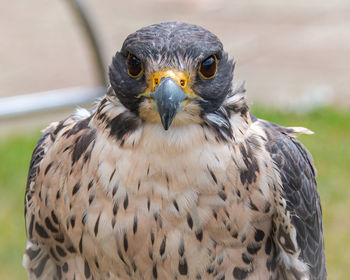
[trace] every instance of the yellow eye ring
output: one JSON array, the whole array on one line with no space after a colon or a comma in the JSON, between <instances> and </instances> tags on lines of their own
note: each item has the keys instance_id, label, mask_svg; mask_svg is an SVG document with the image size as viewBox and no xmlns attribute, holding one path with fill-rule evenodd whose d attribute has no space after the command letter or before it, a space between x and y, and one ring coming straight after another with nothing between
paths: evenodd
<instances>
[{"instance_id":1,"label":"yellow eye ring","mask_svg":"<svg viewBox=\"0 0 350 280\"><path fill-rule=\"evenodd\" d=\"M129 52L127 59L128 75L132 78L136 79L140 77L143 74L144 70L143 64L140 59L139 59L134 55L130 53Z\"/></svg>"},{"instance_id":2,"label":"yellow eye ring","mask_svg":"<svg viewBox=\"0 0 350 280\"><path fill-rule=\"evenodd\" d=\"M217 59L216 55L211 55L201 62L201 63L198 69L198 74L204 79L211 79L216 75L217 71Z\"/></svg>"}]
</instances>

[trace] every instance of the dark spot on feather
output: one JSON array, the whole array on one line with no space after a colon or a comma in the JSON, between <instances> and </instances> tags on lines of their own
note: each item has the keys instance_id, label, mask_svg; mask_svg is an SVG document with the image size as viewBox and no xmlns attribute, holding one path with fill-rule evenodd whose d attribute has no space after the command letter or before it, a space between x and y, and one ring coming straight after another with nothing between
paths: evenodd
<instances>
[{"instance_id":1,"label":"dark spot on feather","mask_svg":"<svg viewBox=\"0 0 350 280\"><path fill-rule=\"evenodd\" d=\"M82 233L79 243L79 250L82 255L83 252L83 245L82 247L83 239L83 235Z\"/></svg>"},{"instance_id":2,"label":"dark spot on feather","mask_svg":"<svg viewBox=\"0 0 350 280\"><path fill-rule=\"evenodd\" d=\"M215 210L212 210L214 218L217 220L217 214Z\"/></svg>"},{"instance_id":3,"label":"dark spot on feather","mask_svg":"<svg viewBox=\"0 0 350 280\"><path fill-rule=\"evenodd\" d=\"M63 272L67 273L68 271L68 266L67 262L65 262L62 267Z\"/></svg>"},{"instance_id":4,"label":"dark spot on feather","mask_svg":"<svg viewBox=\"0 0 350 280\"><path fill-rule=\"evenodd\" d=\"M119 187L119 185L115 185L113 188L112 192L112 196L114 196L116 193Z\"/></svg>"},{"instance_id":5,"label":"dark spot on feather","mask_svg":"<svg viewBox=\"0 0 350 280\"><path fill-rule=\"evenodd\" d=\"M181 275L187 275L188 271L188 268L186 258L182 259L180 259L179 262L178 269Z\"/></svg>"},{"instance_id":6,"label":"dark spot on feather","mask_svg":"<svg viewBox=\"0 0 350 280\"><path fill-rule=\"evenodd\" d=\"M126 264L126 263L123 257L122 253L120 249L118 249L118 255L120 259L121 259L124 264Z\"/></svg>"},{"instance_id":7,"label":"dark spot on feather","mask_svg":"<svg viewBox=\"0 0 350 280\"><path fill-rule=\"evenodd\" d=\"M161 256L164 254L166 246L166 236L164 236L161 244L160 249L159 251Z\"/></svg>"},{"instance_id":8,"label":"dark spot on feather","mask_svg":"<svg viewBox=\"0 0 350 280\"><path fill-rule=\"evenodd\" d=\"M116 169L114 169L110 176L109 181L110 183L116 171Z\"/></svg>"},{"instance_id":9,"label":"dark spot on feather","mask_svg":"<svg viewBox=\"0 0 350 280\"><path fill-rule=\"evenodd\" d=\"M134 215L133 226L133 233L136 234L137 230L137 215Z\"/></svg>"},{"instance_id":10,"label":"dark spot on feather","mask_svg":"<svg viewBox=\"0 0 350 280\"><path fill-rule=\"evenodd\" d=\"M49 164L48 165L45 170L44 175L46 175L52 166L53 162L52 162Z\"/></svg>"},{"instance_id":11,"label":"dark spot on feather","mask_svg":"<svg viewBox=\"0 0 350 280\"><path fill-rule=\"evenodd\" d=\"M176 200L173 200L173 204L177 211L179 212L179 208Z\"/></svg>"},{"instance_id":12,"label":"dark spot on feather","mask_svg":"<svg viewBox=\"0 0 350 280\"><path fill-rule=\"evenodd\" d=\"M107 128L110 128L110 135L111 137L115 137L117 140L121 140L124 136L125 135L134 131L138 128L140 124L140 120L137 116L132 113L128 111L127 111L118 115L114 118L108 123Z\"/></svg>"},{"instance_id":13,"label":"dark spot on feather","mask_svg":"<svg viewBox=\"0 0 350 280\"><path fill-rule=\"evenodd\" d=\"M214 270L214 266L213 265L209 265L208 267L207 265L206 271L208 274L212 274Z\"/></svg>"},{"instance_id":14,"label":"dark spot on feather","mask_svg":"<svg viewBox=\"0 0 350 280\"><path fill-rule=\"evenodd\" d=\"M198 272L196 275L196 280L202 280L202 278L200 274Z\"/></svg>"},{"instance_id":15,"label":"dark spot on feather","mask_svg":"<svg viewBox=\"0 0 350 280\"><path fill-rule=\"evenodd\" d=\"M53 248L51 247L49 251L51 255L56 261L60 261L60 260L57 256Z\"/></svg>"},{"instance_id":16,"label":"dark spot on feather","mask_svg":"<svg viewBox=\"0 0 350 280\"><path fill-rule=\"evenodd\" d=\"M96 221L94 228L94 232L95 236L97 236L99 227L99 224L101 213L100 213Z\"/></svg>"},{"instance_id":17,"label":"dark spot on feather","mask_svg":"<svg viewBox=\"0 0 350 280\"><path fill-rule=\"evenodd\" d=\"M249 208L255 211L259 211L259 210L256 205L251 201L253 200L249 200L248 207L249 205Z\"/></svg>"},{"instance_id":18,"label":"dark spot on feather","mask_svg":"<svg viewBox=\"0 0 350 280\"><path fill-rule=\"evenodd\" d=\"M265 247L265 253L268 255L270 255L272 246L272 241L270 236L268 236L266 240Z\"/></svg>"},{"instance_id":19,"label":"dark spot on feather","mask_svg":"<svg viewBox=\"0 0 350 280\"><path fill-rule=\"evenodd\" d=\"M124 233L123 240L124 251L127 252L128 248L128 242L126 233Z\"/></svg>"},{"instance_id":20,"label":"dark spot on feather","mask_svg":"<svg viewBox=\"0 0 350 280\"><path fill-rule=\"evenodd\" d=\"M95 139L96 135L96 131L94 130L90 130L88 131L77 138L74 145L72 155L72 163L73 165L79 160L82 155L86 150L92 141Z\"/></svg>"},{"instance_id":21,"label":"dark spot on feather","mask_svg":"<svg viewBox=\"0 0 350 280\"><path fill-rule=\"evenodd\" d=\"M74 228L75 224L76 216L73 214L71 217L70 221L71 223L72 228Z\"/></svg>"},{"instance_id":22,"label":"dark spot on feather","mask_svg":"<svg viewBox=\"0 0 350 280\"><path fill-rule=\"evenodd\" d=\"M113 208L113 215L115 216L117 214L119 206L117 201L116 203L115 201Z\"/></svg>"},{"instance_id":23,"label":"dark spot on feather","mask_svg":"<svg viewBox=\"0 0 350 280\"><path fill-rule=\"evenodd\" d=\"M85 225L87 220L87 212L83 212L82 220L82 224Z\"/></svg>"},{"instance_id":24,"label":"dark spot on feather","mask_svg":"<svg viewBox=\"0 0 350 280\"><path fill-rule=\"evenodd\" d=\"M243 268L235 267L233 271L233 275L235 279L240 279L238 280L246 279L248 275L248 270Z\"/></svg>"},{"instance_id":25,"label":"dark spot on feather","mask_svg":"<svg viewBox=\"0 0 350 280\"><path fill-rule=\"evenodd\" d=\"M226 208L227 207L223 208L223 210L225 214L227 217L228 218L230 219L230 215Z\"/></svg>"},{"instance_id":26,"label":"dark spot on feather","mask_svg":"<svg viewBox=\"0 0 350 280\"><path fill-rule=\"evenodd\" d=\"M245 253L242 254L242 259L245 264L251 264L253 260L253 257Z\"/></svg>"},{"instance_id":27,"label":"dark spot on feather","mask_svg":"<svg viewBox=\"0 0 350 280\"><path fill-rule=\"evenodd\" d=\"M147 208L149 212L150 210L150 199L148 196L147 201Z\"/></svg>"},{"instance_id":28,"label":"dark spot on feather","mask_svg":"<svg viewBox=\"0 0 350 280\"><path fill-rule=\"evenodd\" d=\"M158 218L157 225L159 229L162 229L162 218L160 215Z\"/></svg>"},{"instance_id":29,"label":"dark spot on feather","mask_svg":"<svg viewBox=\"0 0 350 280\"><path fill-rule=\"evenodd\" d=\"M126 193L124 200L123 206L125 210L126 210L126 209L128 206L128 193Z\"/></svg>"},{"instance_id":30,"label":"dark spot on feather","mask_svg":"<svg viewBox=\"0 0 350 280\"><path fill-rule=\"evenodd\" d=\"M80 182L77 182L74 186L72 191L72 195L75 195L80 188L81 184L80 186Z\"/></svg>"},{"instance_id":31,"label":"dark spot on feather","mask_svg":"<svg viewBox=\"0 0 350 280\"><path fill-rule=\"evenodd\" d=\"M86 278L89 278L91 275L90 267L89 266L86 260L85 259L84 270L84 274Z\"/></svg>"},{"instance_id":32,"label":"dark spot on feather","mask_svg":"<svg viewBox=\"0 0 350 280\"><path fill-rule=\"evenodd\" d=\"M153 266L152 273L154 278L157 279L157 275L158 277L157 272L157 267L155 263Z\"/></svg>"},{"instance_id":33,"label":"dark spot on feather","mask_svg":"<svg viewBox=\"0 0 350 280\"><path fill-rule=\"evenodd\" d=\"M56 128L52 133L55 135L56 135L67 125L64 125L65 120L63 120L59 122Z\"/></svg>"},{"instance_id":34,"label":"dark spot on feather","mask_svg":"<svg viewBox=\"0 0 350 280\"><path fill-rule=\"evenodd\" d=\"M132 268L135 273L137 269L137 268L134 260L132 260L131 263Z\"/></svg>"},{"instance_id":35,"label":"dark spot on feather","mask_svg":"<svg viewBox=\"0 0 350 280\"><path fill-rule=\"evenodd\" d=\"M227 199L227 196L225 192L223 191L219 191L218 194L220 198L224 201Z\"/></svg>"},{"instance_id":36,"label":"dark spot on feather","mask_svg":"<svg viewBox=\"0 0 350 280\"><path fill-rule=\"evenodd\" d=\"M37 221L35 224L35 229L37 233L38 233L40 237L45 238L49 238L49 236L44 228L45 227L42 227Z\"/></svg>"},{"instance_id":37,"label":"dark spot on feather","mask_svg":"<svg viewBox=\"0 0 350 280\"><path fill-rule=\"evenodd\" d=\"M249 244L248 242L247 251L252 255L257 254L257 252L261 249L261 245L257 243L251 242Z\"/></svg>"},{"instance_id":38,"label":"dark spot on feather","mask_svg":"<svg viewBox=\"0 0 350 280\"><path fill-rule=\"evenodd\" d=\"M152 246L154 244L155 236L154 238L154 234L151 230L150 234L151 242Z\"/></svg>"},{"instance_id":39,"label":"dark spot on feather","mask_svg":"<svg viewBox=\"0 0 350 280\"><path fill-rule=\"evenodd\" d=\"M57 265L56 266L56 275L58 278L58 280L62 279L62 274L61 267Z\"/></svg>"},{"instance_id":40,"label":"dark spot on feather","mask_svg":"<svg viewBox=\"0 0 350 280\"><path fill-rule=\"evenodd\" d=\"M138 182L138 188L137 186L138 190L140 190L141 182L140 178Z\"/></svg>"},{"instance_id":41,"label":"dark spot on feather","mask_svg":"<svg viewBox=\"0 0 350 280\"><path fill-rule=\"evenodd\" d=\"M95 265L98 270L99 268L99 264L97 259L95 257Z\"/></svg>"},{"instance_id":42,"label":"dark spot on feather","mask_svg":"<svg viewBox=\"0 0 350 280\"><path fill-rule=\"evenodd\" d=\"M208 165L207 168L214 182L217 184L217 179L214 173L209 167Z\"/></svg>"},{"instance_id":43,"label":"dark spot on feather","mask_svg":"<svg viewBox=\"0 0 350 280\"><path fill-rule=\"evenodd\" d=\"M195 231L195 233L197 240L201 242L203 238L203 233L202 229L199 229Z\"/></svg>"},{"instance_id":44,"label":"dark spot on feather","mask_svg":"<svg viewBox=\"0 0 350 280\"><path fill-rule=\"evenodd\" d=\"M63 151L63 153L69 150L72 146L70 145L66 147Z\"/></svg>"},{"instance_id":45,"label":"dark spot on feather","mask_svg":"<svg viewBox=\"0 0 350 280\"><path fill-rule=\"evenodd\" d=\"M154 212L153 216L155 221L156 221L157 223L158 219L159 214L156 212Z\"/></svg>"},{"instance_id":46,"label":"dark spot on feather","mask_svg":"<svg viewBox=\"0 0 350 280\"><path fill-rule=\"evenodd\" d=\"M64 243L64 237L62 233L58 233L60 234L56 234L54 237L55 240L60 243Z\"/></svg>"},{"instance_id":47,"label":"dark spot on feather","mask_svg":"<svg viewBox=\"0 0 350 280\"><path fill-rule=\"evenodd\" d=\"M88 192L90 190L94 183L94 180L91 180L88 185Z\"/></svg>"},{"instance_id":48,"label":"dark spot on feather","mask_svg":"<svg viewBox=\"0 0 350 280\"><path fill-rule=\"evenodd\" d=\"M193 222L192 218L190 214L187 214L187 221L188 225L192 230L193 226Z\"/></svg>"},{"instance_id":49,"label":"dark spot on feather","mask_svg":"<svg viewBox=\"0 0 350 280\"><path fill-rule=\"evenodd\" d=\"M56 200L58 200L60 198L61 194L61 187L57 192L56 196Z\"/></svg>"},{"instance_id":50,"label":"dark spot on feather","mask_svg":"<svg viewBox=\"0 0 350 280\"><path fill-rule=\"evenodd\" d=\"M89 204L90 206L93 200L94 200L95 196L94 194L90 194L89 199Z\"/></svg>"},{"instance_id":51,"label":"dark spot on feather","mask_svg":"<svg viewBox=\"0 0 350 280\"><path fill-rule=\"evenodd\" d=\"M256 229L254 239L255 237L255 241L259 242L262 241L265 235L265 234L262 230L258 229Z\"/></svg>"},{"instance_id":52,"label":"dark spot on feather","mask_svg":"<svg viewBox=\"0 0 350 280\"><path fill-rule=\"evenodd\" d=\"M236 193L239 198L241 198L241 195L240 190L239 191L237 188Z\"/></svg>"},{"instance_id":53,"label":"dark spot on feather","mask_svg":"<svg viewBox=\"0 0 350 280\"><path fill-rule=\"evenodd\" d=\"M182 257L183 257L184 253L184 242L183 238L181 238L178 250L179 255Z\"/></svg>"},{"instance_id":54,"label":"dark spot on feather","mask_svg":"<svg viewBox=\"0 0 350 280\"><path fill-rule=\"evenodd\" d=\"M36 277L39 278L41 276L46 264L47 260L50 258L48 254L47 254L43 257L42 257L38 265L34 270L33 268L33 271Z\"/></svg>"},{"instance_id":55,"label":"dark spot on feather","mask_svg":"<svg viewBox=\"0 0 350 280\"><path fill-rule=\"evenodd\" d=\"M116 219L114 216L111 221L112 228L114 228L114 227L116 223Z\"/></svg>"},{"instance_id":56,"label":"dark spot on feather","mask_svg":"<svg viewBox=\"0 0 350 280\"><path fill-rule=\"evenodd\" d=\"M53 279L55 280L58 279L56 280L61 280L62 278L62 270L60 266L58 265L56 265L56 276L58 277Z\"/></svg>"},{"instance_id":57,"label":"dark spot on feather","mask_svg":"<svg viewBox=\"0 0 350 280\"><path fill-rule=\"evenodd\" d=\"M276 269L277 261L276 263L276 258L269 258L269 260L268 258L266 262L266 266L268 270L269 271L274 271Z\"/></svg>"},{"instance_id":58,"label":"dark spot on feather","mask_svg":"<svg viewBox=\"0 0 350 280\"><path fill-rule=\"evenodd\" d=\"M76 250L73 245L69 245L71 246L67 247L67 250L71 253L76 253Z\"/></svg>"},{"instance_id":59,"label":"dark spot on feather","mask_svg":"<svg viewBox=\"0 0 350 280\"><path fill-rule=\"evenodd\" d=\"M56 245L56 250L57 252L61 257L65 257L67 254L63 248L58 245Z\"/></svg>"},{"instance_id":60,"label":"dark spot on feather","mask_svg":"<svg viewBox=\"0 0 350 280\"><path fill-rule=\"evenodd\" d=\"M271 205L269 202L267 202L264 208L263 212L265 213L269 213Z\"/></svg>"},{"instance_id":61,"label":"dark spot on feather","mask_svg":"<svg viewBox=\"0 0 350 280\"><path fill-rule=\"evenodd\" d=\"M48 216L47 218L46 216L45 223L46 226L51 232L56 233L58 232L58 229L54 226L52 224Z\"/></svg>"}]
</instances>

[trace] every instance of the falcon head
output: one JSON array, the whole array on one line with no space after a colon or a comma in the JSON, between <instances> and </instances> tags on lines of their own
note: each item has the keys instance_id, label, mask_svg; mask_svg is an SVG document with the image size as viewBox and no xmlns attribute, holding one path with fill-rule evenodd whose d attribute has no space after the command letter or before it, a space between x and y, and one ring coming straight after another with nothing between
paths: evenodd
<instances>
[{"instance_id":1,"label":"falcon head","mask_svg":"<svg viewBox=\"0 0 350 280\"><path fill-rule=\"evenodd\" d=\"M225 99L232 91L232 85L234 65L233 61L228 59L228 54L224 52L222 43L215 35L201 27L190 24L178 22L168 22L145 27L129 35L123 44L121 51L116 53L109 69L109 76L111 85L117 97L124 106L143 120L162 124L166 131L171 125L184 125L190 123L201 123L206 115L217 111L223 103Z\"/></svg>"}]
</instances>

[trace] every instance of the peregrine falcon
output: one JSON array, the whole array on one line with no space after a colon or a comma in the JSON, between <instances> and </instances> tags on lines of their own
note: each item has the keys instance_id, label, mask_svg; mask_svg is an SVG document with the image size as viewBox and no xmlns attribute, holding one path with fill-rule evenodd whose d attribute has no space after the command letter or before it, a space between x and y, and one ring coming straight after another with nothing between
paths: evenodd
<instances>
[{"instance_id":1,"label":"peregrine falcon","mask_svg":"<svg viewBox=\"0 0 350 280\"><path fill-rule=\"evenodd\" d=\"M76 114L51 125L45 130L33 152L25 194L25 217L28 242L23 261L30 279L277 279L326 279L326 274L321 207L315 179L316 173L311 155L296 138L297 133L312 133L303 127L286 128L255 117L248 110L244 86L233 83L234 64L215 35L198 26L179 22L168 22L145 27L128 36L112 61L109 71L110 88L93 111L78 110Z\"/></svg>"}]
</instances>

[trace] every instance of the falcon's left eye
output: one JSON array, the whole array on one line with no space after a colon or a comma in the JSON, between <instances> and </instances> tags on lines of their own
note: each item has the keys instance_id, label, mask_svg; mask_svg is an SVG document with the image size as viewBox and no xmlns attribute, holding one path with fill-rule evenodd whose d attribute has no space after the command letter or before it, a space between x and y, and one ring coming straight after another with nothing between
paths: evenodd
<instances>
[{"instance_id":1,"label":"falcon's left eye","mask_svg":"<svg viewBox=\"0 0 350 280\"><path fill-rule=\"evenodd\" d=\"M133 78L137 78L140 77L143 72L143 65L141 61L134 55L129 53L127 59L128 72L129 76Z\"/></svg>"},{"instance_id":2,"label":"falcon's left eye","mask_svg":"<svg viewBox=\"0 0 350 280\"><path fill-rule=\"evenodd\" d=\"M217 69L217 59L216 55L211 55L202 62L199 67L198 72L202 78L206 79L210 79L214 77L216 75Z\"/></svg>"}]
</instances>

